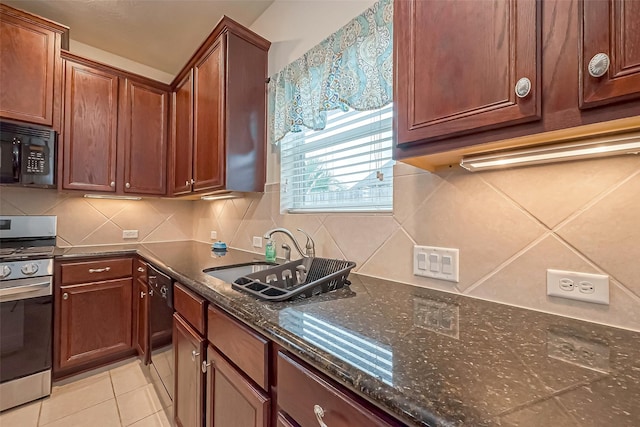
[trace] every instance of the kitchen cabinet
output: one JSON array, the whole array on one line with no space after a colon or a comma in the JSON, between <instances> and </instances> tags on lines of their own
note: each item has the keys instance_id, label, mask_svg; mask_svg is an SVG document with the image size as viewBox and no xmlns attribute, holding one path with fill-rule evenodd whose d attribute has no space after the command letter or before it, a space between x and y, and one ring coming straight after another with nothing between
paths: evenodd
<instances>
[{"instance_id":1,"label":"kitchen cabinet","mask_svg":"<svg viewBox=\"0 0 640 427\"><path fill-rule=\"evenodd\" d=\"M56 266L54 301L54 377L60 377L76 371L90 368L132 354L132 260L128 258L109 258L89 261L78 261L61 263Z\"/></svg>"},{"instance_id":2,"label":"kitchen cabinet","mask_svg":"<svg viewBox=\"0 0 640 427\"><path fill-rule=\"evenodd\" d=\"M134 279L133 304L133 334L134 346L141 360L145 365L149 363L150 359L149 344L150 346L149 333L149 309L150 305L149 294L149 288L147 282L147 264L140 260L136 260L135 264Z\"/></svg>"},{"instance_id":3,"label":"kitchen cabinet","mask_svg":"<svg viewBox=\"0 0 640 427\"><path fill-rule=\"evenodd\" d=\"M177 312L174 316L173 339L175 368L174 395L174 421L178 427L189 427L202 426L204 419L204 375L201 368L206 353L206 340L185 321Z\"/></svg>"},{"instance_id":4,"label":"kitchen cabinet","mask_svg":"<svg viewBox=\"0 0 640 427\"><path fill-rule=\"evenodd\" d=\"M640 26L640 2L629 0L616 0L612 1L580 1L581 34L579 41L581 58L580 77L581 81L580 106L586 108L608 104L622 100L640 98ZM609 68L606 72L597 59L597 54L604 54L608 56ZM590 62L593 67L590 74Z\"/></svg>"},{"instance_id":5,"label":"kitchen cabinet","mask_svg":"<svg viewBox=\"0 0 640 427\"><path fill-rule=\"evenodd\" d=\"M269 423L270 405L271 401L269 397L264 391L257 387L239 371L226 361L224 357L209 344L207 351L208 364L206 385L207 407L207 426L218 427L228 426L247 427L267 427Z\"/></svg>"},{"instance_id":6,"label":"kitchen cabinet","mask_svg":"<svg viewBox=\"0 0 640 427\"><path fill-rule=\"evenodd\" d=\"M169 194L174 195L186 195L194 192L203 193L218 191L264 191L266 144L266 91L267 55L270 43L225 16L174 80L172 96L172 113L170 181Z\"/></svg>"},{"instance_id":7,"label":"kitchen cabinet","mask_svg":"<svg viewBox=\"0 0 640 427\"><path fill-rule=\"evenodd\" d=\"M490 2L428 2L409 0L394 4L394 50L395 54L394 109L394 158L421 168L432 170L458 163L464 155L640 130L640 34L635 23L640 22L640 6L631 0L569 2L561 0L497 0ZM588 74L588 62L598 52L608 53L612 65L602 77L594 78ZM530 89L521 83L523 78L529 79Z\"/></svg>"},{"instance_id":8,"label":"kitchen cabinet","mask_svg":"<svg viewBox=\"0 0 640 427\"><path fill-rule=\"evenodd\" d=\"M441 1L429 2L412 0L399 2L395 6L395 29L397 41L396 69L398 82L395 100L397 116L397 142L399 146L418 140L427 141L539 119L541 110L539 76L540 31L540 3L535 0L524 0L514 1L494 1L490 7L486 2L465 2L457 3ZM517 94L516 85L523 91Z\"/></svg>"},{"instance_id":9,"label":"kitchen cabinet","mask_svg":"<svg viewBox=\"0 0 640 427\"><path fill-rule=\"evenodd\" d=\"M62 155L63 163L63 189L74 189L91 191L116 192L116 160L118 113L117 107L119 84L118 76L108 70L77 63L67 60L65 78L65 105Z\"/></svg>"},{"instance_id":10,"label":"kitchen cabinet","mask_svg":"<svg viewBox=\"0 0 640 427\"><path fill-rule=\"evenodd\" d=\"M58 24L4 5L0 3L0 76L0 117L54 127L59 131L59 117L59 105L58 101L61 97L61 73L60 48L68 48L68 28Z\"/></svg>"},{"instance_id":11,"label":"kitchen cabinet","mask_svg":"<svg viewBox=\"0 0 640 427\"><path fill-rule=\"evenodd\" d=\"M65 52L65 97L62 168L62 189L106 192L128 194L164 195L166 191L166 174L168 139L169 95L168 87Z\"/></svg>"},{"instance_id":12,"label":"kitchen cabinet","mask_svg":"<svg viewBox=\"0 0 640 427\"><path fill-rule=\"evenodd\" d=\"M356 427L387 426L393 425L379 417L367 406L363 405L322 378L310 369L282 352L278 352L277 361L277 375L278 407L292 417L299 426L314 425L321 422L333 427Z\"/></svg>"}]
</instances>

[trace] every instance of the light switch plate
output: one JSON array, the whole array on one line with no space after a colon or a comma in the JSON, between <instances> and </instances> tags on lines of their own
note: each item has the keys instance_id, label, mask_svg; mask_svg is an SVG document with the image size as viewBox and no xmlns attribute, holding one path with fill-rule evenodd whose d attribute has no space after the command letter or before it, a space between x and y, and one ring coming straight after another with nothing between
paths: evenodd
<instances>
[{"instance_id":1,"label":"light switch plate","mask_svg":"<svg viewBox=\"0 0 640 427\"><path fill-rule=\"evenodd\" d=\"M257 236L253 236L253 247L258 248L262 248L262 237Z\"/></svg>"},{"instance_id":2,"label":"light switch plate","mask_svg":"<svg viewBox=\"0 0 640 427\"><path fill-rule=\"evenodd\" d=\"M413 275L433 278L443 280L459 283L459 250L456 248L447 248L424 246L415 245L413 253Z\"/></svg>"}]
</instances>

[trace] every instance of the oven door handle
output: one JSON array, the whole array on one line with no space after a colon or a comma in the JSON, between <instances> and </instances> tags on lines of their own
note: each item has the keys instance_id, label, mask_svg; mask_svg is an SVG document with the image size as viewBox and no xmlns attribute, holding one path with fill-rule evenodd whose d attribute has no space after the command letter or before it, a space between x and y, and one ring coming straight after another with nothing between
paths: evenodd
<instances>
[{"instance_id":1,"label":"oven door handle","mask_svg":"<svg viewBox=\"0 0 640 427\"><path fill-rule=\"evenodd\" d=\"M51 286L52 284L52 277L46 277L41 279L35 280L31 278L13 280L0 284L0 301L4 302L50 295L52 294Z\"/></svg>"}]
</instances>

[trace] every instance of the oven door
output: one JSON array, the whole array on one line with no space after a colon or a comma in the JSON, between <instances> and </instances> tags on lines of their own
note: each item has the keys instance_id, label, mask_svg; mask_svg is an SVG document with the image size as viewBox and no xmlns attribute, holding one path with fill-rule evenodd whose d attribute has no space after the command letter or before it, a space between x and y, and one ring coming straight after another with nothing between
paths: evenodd
<instances>
[{"instance_id":1,"label":"oven door","mask_svg":"<svg viewBox=\"0 0 640 427\"><path fill-rule=\"evenodd\" d=\"M51 276L43 278L10 280L0 283L0 384L52 369L52 305Z\"/></svg>"}]
</instances>

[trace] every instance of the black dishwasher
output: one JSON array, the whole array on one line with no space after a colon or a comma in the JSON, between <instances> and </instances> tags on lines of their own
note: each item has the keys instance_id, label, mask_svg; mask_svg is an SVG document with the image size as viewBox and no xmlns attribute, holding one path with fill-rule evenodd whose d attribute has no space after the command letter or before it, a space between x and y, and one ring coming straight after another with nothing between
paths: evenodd
<instances>
[{"instance_id":1,"label":"black dishwasher","mask_svg":"<svg viewBox=\"0 0 640 427\"><path fill-rule=\"evenodd\" d=\"M148 280L150 301L149 314L149 327L151 358L150 371L151 378L161 397L164 395L163 390L168 394L169 398L173 400L173 381L174 371L172 339L173 310L173 282L171 278L150 265L148 271ZM163 402L163 406L172 404L169 402Z\"/></svg>"}]
</instances>

